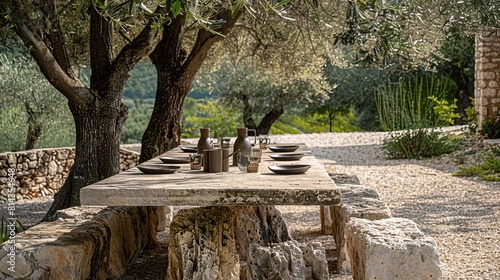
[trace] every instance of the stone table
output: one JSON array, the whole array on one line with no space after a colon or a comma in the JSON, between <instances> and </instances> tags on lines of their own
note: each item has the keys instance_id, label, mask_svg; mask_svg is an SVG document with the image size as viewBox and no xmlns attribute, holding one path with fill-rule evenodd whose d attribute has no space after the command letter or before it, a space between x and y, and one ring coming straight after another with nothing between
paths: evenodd
<instances>
[{"instance_id":1,"label":"stone table","mask_svg":"<svg viewBox=\"0 0 500 280\"><path fill-rule=\"evenodd\" d=\"M319 162L308 149L305 144L301 144L297 151L305 154L300 161L274 161L268 156L272 151L264 150L258 173L246 173L239 171L238 167L230 166L229 172L217 173L210 173L190 170L189 164L180 164L181 169L173 174L144 174L136 167L81 189L81 205L122 206L212 206L247 205L340 205L340 191ZM312 166L305 174L285 175L277 175L270 171L267 167L279 164L308 164ZM176 157L187 157L188 153L183 153L178 147L162 155ZM158 157L148 161L143 164L164 164Z\"/></svg>"},{"instance_id":2,"label":"stone table","mask_svg":"<svg viewBox=\"0 0 500 280\"><path fill-rule=\"evenodd\" d=\"M300 247L296 244L282 242L293 242L281 215L274 205L306 205L339 206L341 201L341 192L319 162L312 154L305 144L297 144L301 147L296 152L305 153L299 161L274 161L269 156L271 151L265 150L257 173L248 173L239 171L238 167L230 166L229 172L212 173L190 170L189 164L170 164L182 166L180 170L171 174L143 174L136 167L81 189L81 205L130 206L202 206L179 211L170 225L169 264L168 279L254 279L253 275L264 275L269 278L282 277L303 278L305 271L309 271L308 277L315 275L319 279L327 275L326 260L320 264L305 255L322 255L311 248ZM268 166L283 164L307 164L312 166L305 174L279 175L269 171ZM283 254L282 260L293 259L296 263L274 263L274 267L265 267L255 264L255 260L262 259L262 253L267 256ZM161 156L180 157L188 157L178 147ZM163 164L158 156L143 164ZM273 245L276 252L269 253L269 246L276 243L284 244L280 249ZM295 257L304 254L304 259Z\"/></svg>"}]
</instances>

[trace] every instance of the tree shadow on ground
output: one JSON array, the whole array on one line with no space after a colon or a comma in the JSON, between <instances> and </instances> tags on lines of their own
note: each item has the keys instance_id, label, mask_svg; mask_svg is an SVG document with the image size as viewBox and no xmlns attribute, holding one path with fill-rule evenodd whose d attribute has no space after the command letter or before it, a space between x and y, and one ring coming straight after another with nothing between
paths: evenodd
<instances>
[{"instance_id":1,"label":"tree shadow on ground","mask_svg":"<svg viewBox=\"0 0 500 280\"><path fill-rule=\"evenodd\" d=\"M406 193L400 201L392 201L390 207L394 217L402 217L410 219L420 225L423 231L429 234L434 234L446 232L454 233L485 232L496 230L489 226L499 222L500 206L500 183L488 182L476 178L466 177L456 177L454 184L443 184L440 176L450 176L459 169L461 165L453 163L449 157L446 161L434 158L418 160L387 159L381 145L359 145L354 146L316 147L311 149L314 155L325 165L326 169L337 166L354 167L366 167L367 172L374 176L378 166L390 166L394 173L388 186L383 185L383 175L370 183L379 184L378 188L383 190L387 187L391 191L398 191L397 179L414 181L416 189L410 193ZM428 168L428 172L423 168L413 174L406 174L413 170L415 165ZM419 193L418 185L427 187ZM427 174L418 174L423 171Z\"/></svg>"}]
</instances>

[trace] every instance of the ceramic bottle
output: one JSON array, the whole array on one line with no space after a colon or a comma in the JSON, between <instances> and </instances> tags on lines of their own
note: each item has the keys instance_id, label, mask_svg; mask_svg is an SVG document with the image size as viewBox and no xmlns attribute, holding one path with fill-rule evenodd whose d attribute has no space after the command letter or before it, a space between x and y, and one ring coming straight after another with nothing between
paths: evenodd
<instances>
[{"instance_id":1,"label":"ceramic bottle","mask_svg":"<svg viewBox=\"0 0 500 280\"><path fill-rule=\"evenodd\" d=\"M247 128L237 128L237 131L238 135L235 141L233 149L233 152L239 150L239 152L251 152L251 143L249 139L247 138L248 130ZM233 166L237 166L237 153L233 153Z\"/></svg>"},{"instance_id":2,"label":"ceramic bottle","mask_svg":"<svg viewBox=\"0 0 500 280\"><path fill-rule=\"evenodd\" d=\"M197 153L199 154L203 154L203 151L206 150L212 149L213 147L210 140L210 129L208 128L200 128L200 137L197 146Z\"/></svg>"}]
</instances>

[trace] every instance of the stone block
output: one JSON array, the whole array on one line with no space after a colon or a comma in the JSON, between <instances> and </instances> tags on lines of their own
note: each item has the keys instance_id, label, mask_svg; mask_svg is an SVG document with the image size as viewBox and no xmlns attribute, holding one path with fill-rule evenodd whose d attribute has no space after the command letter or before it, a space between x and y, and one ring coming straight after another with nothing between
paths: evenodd
<instances>
[{"instance_id":1,"label":"stone block","mask_svg":"<svg viewBox=\"0 0 500 280\"><path fill-rule=\"evenodd\" d=\"M488 88L483 90L483 96L486 97L496 97L497 95L497 89L492 88Z\"/></svg>"},{"instance_id":2,"label":"stone block","mask_svg":"<svg viewBox=\"0 0 500 280\"><path fill-rule=\"evenodd\" d=\"M485 63L482 65L482 69L487 70L491 69L495 69L498 68L498 64L494 63Z\"/></svg>"},{"instance_id":3,"label":"stone block","mask_svg":"<svg viewBox=\"0 0 500 280\"><path fill-rule=\"evenodd\" d=\"M233 225L233 211L228 207L202 207L204 208L180 209L170 225L170 237L168 253L168 262L167 279L177 280L184 279L239 279L240 271L240 266L236 248Z\"/></svg>"},{"instance_id":4,"label":"stone block","mask_svg":"<svg viewBox=\"0 0 500 280\"><path fill-rule=\"evenodd\" d=\"M411 220L400 218L391 218L373 221L365 219L352 218L347 224L346 233L347 246L350 257L352 261L351 265L353 280L364 279L405 279L410 280L441 279L442 275L441 267L436 243L433 238L424 235L417 225Z\"/></svg>"},{"instance_id":5,"label":"stone block","mask_svg":"<svg viewBox=\"0 0 500 280\"><path fill-rule=\"evenodd\" d=\"M314 242L305 244L293 240L267 246L260 246L254 243L250 244L248 260L248 268L245 275L241 278L250 280L263 279L305 279L320 280L329 278L328 266L325 251L320 243Z\"/></svg>"},{"instance_id":6,"label":"stone block","mask_svg":"<svg viewBox=\"0 0 500 280\"><path fill-rule=\"evenodd\" d=\"M475 82L475 86L477 89L482 88L486 88L487 86L487 85L486 81L480 80L476 80Z\"/></svg>"},{"instance_id":7,"label":"stone block","mask_svg":"<svg viewBox=\"0 0 500 280\"><path fill-rule=\"evenodd\" d=\"M167 278L175 280L180 279L244 279L248 272L248 258L251 244L264 247L291 240L289 232L279 210L272 206L217 206L186 209L181 209L174 217L170 225L169 260Z\"/></svg>"},{"instance_id":8,"label":"stone block","mask_svg":"<svg viewBox=\"0 0 500 280\"><path fill-rule=\"evenodd\" d=\"M51 222L47 222L36 225L23 232L16 235L15 244L17 249L15 273L9 270L7 261L9 249L7 243L3 243L0 252L0 273L16 279L117 279L123 275L125 269L142 249L150 244L156 244L156 237L157 215L154 207L111 207L104 209L100 207L76 207L60 211L53 217Z\"/></svg>"},{"instance_id":9,"label":"stone block","mask_svg":"<svg viewBox=\"0 0 500 280\"><path fill-rule=\"evenodd\" d=\"M29 161L28 163L28 167L29 169L33 169L37 168L38 162L36 161Z\"/></svg>"},{"instance_id":10,"label":"stone block","mask_svg":"<svg viewBox=\"0 0 500 280\"><path fill-rule=\"evenodd\" d=\"M322 245L318 242L310 242L308 243L298 245L301 249L306 267L309 272L311 273L306 275L306 279L320 280L329 278L328 264L325 250Z\"/></svg>"},{"instance_id":11,"label":"stone block","mask_svg":"<svg viewBox=\"0 0 500 280\"><path fill-rule=\"evenodd\" d=\"M65 149L58 149L60 150L56 150L56 159L59 160L66 160L68 157L70 151Z\"/></svg>"},{"instance_id":12,"label":"stone block","mask_svg":"<svg viewBox=\"0 0 500 280\"><path fill-rule=\"evenodd\" d=\"M58 166L56 162L54 161L50 161L48 164L48 169L47 171L48 175L52 175L53 176L57 174Z\"/></svg>"},{"instance_id":13,"label":"stone block","mask_svg":"<svg viewBox=\"0 0 500 280\"><path fill-rule=\"evenodd\" d=\"M278 244L274 244L272 248L267 246L260 246L255 243L251 243L249 247L247 280L276 279L306 279L306 267L304 262L303 255L296 241L288 241Z\"/></svg>"},{"instance_id":14,"label":"stone block","mask_svg":"<svg viewBox=\"0 0 500 280\"><path fill-rule=\"evenodd\" d=\"M333 235L335 240L337 257L337 272L346 271L350 270L350 261L348 257L346 249L345 230L346 225L350 220L352 218L362 218L370 220L374 220L383 219L391 217L391 213L387 205L380 200L378 194L374 189L360 185L339 185L342 195L342 202L341 206L334 206L330 207Z\"/></svg>"}]
</instances>

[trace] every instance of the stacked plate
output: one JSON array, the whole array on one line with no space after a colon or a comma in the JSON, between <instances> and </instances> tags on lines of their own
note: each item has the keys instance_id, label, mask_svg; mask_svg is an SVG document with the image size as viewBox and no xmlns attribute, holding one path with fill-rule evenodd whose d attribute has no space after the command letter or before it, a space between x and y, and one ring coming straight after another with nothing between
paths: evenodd
<instances>
[{"instance_id":1,"label":"stacked plate","mask_svg":"<svg viewBox=\"0 0 500 280\"><path fill-rule=\"evenodd\" d=\"M180 166L176 166L158 165L138 165L137 168L144 173L149 174L166 174L173 173L180 169Z\"/></svg>"},{"instance_id":2,"label":"stacked plate","mask_svg":"<svg viewBox=\"0 0 500 280\"><path fill-rule=\"evenodd\" d=\"M268 168L273 172L277 174L301 174L306 172L311 166L309 165L278 165L276 166L269 166Z\"/></svg>"}]
</instances>

